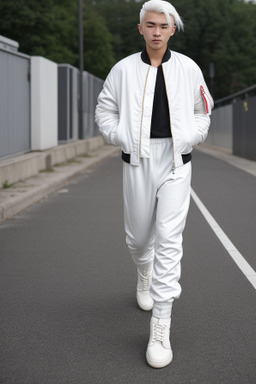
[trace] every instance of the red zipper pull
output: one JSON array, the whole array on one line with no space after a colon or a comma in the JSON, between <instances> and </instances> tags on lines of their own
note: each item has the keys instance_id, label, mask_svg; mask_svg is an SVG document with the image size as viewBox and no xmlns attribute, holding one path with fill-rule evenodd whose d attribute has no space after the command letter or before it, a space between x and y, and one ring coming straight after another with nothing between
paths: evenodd
<instances>
[{"instance_id":1,"label":"red zipper pull","mask_svg":"<svg viewBox=\"0 0 256 384\"><path fill-rule=\"evenodd\" d=\"M205 91L202 85L200 87L201 94L203 98L205 105L206 112L208 115L209 111L208 104L205 94Z\"/></svg>"}]
</instances>

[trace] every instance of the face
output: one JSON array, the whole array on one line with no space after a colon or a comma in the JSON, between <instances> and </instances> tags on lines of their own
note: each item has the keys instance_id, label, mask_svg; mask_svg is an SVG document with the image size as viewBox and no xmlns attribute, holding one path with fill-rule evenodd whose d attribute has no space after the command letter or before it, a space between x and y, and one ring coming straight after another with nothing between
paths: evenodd
<instances>
[{"instance_id":1,"label":"face","mask_svg":"<svg viewBox=\"0 0 256 384\"><path fill-rule=\"evenodd\" d=\"M164 13L147 12L145 16L141 25L139 23L138 27L140 34L144 37L147 47L150 47L152 49L162 49L167 46L168 41L170 37L174 35L176 28L174 25L174 20L171 15L172 23L172 28L169 26Z\"/></svg>"}]
</instances>

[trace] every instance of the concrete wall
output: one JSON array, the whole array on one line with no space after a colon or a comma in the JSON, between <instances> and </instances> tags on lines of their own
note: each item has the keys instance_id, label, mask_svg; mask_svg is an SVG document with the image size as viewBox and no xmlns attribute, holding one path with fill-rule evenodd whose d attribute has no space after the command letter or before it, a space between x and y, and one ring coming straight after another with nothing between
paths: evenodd
<instances>
[{"instance_id":1,"label":"concrete wall","mask_svg":"<svg viewBox=\"0 0 256 384\"><path fill-rule=\"evenodd\" d=\"M54 147L58 145L58 88L57 90L58 82L57 64L49 60L42 57L35 57L31 57L31 150L45 150Z\"/></svg>"},{"instance_id":2,"label":"concrete wall","mask_svg":"<svg viewBox=\"0 0 256 384\"><path fill-rule=\"evenodd\" d=\"M7 181L9 185L28 178L37 174L39 171L49 169L57 164L64 163L72 159L89 153L101 147L105 144L104 140L102 136L97 136L84 140L80 140L76 142L61 145L45 151L37 152L33 152L7 159L0 160L0 189L5 181Z\"/></svg>"}]
</instances>

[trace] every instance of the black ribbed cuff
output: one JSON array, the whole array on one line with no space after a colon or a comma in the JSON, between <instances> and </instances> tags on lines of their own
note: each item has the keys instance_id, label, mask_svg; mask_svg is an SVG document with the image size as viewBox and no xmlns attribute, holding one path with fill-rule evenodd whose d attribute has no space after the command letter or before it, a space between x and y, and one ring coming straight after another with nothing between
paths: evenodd
<instances>
[{"instance_id":1,"label":"black ribbed cuff","mask_svg":"<svg viewBox=\"0 0 256 384\"><path fill-rule=\"evenodd\" d=\"M190 153L186 154L182 154L183 164L185 164L192 160L192 154ZM122 151L122 153L121 157L124 162L129 163L130 163L130 154L127 154Z\"/></svg>"}]
</instances>

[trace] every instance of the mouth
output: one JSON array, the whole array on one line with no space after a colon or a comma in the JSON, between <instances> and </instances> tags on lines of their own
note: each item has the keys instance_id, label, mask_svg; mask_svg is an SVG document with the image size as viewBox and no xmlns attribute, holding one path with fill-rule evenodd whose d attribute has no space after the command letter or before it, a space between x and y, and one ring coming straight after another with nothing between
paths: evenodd
<instances>
[{"instance_id":1,"label":"mouth","mask_svg":"<svg viewBox=\"0 0 256 384\"><path fill-rule=\"evenodd\" d=\"M157 39L154 39L153 42L156 43L161 43L161 40Z\"/></svg>"}]
</instances>

